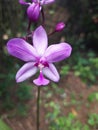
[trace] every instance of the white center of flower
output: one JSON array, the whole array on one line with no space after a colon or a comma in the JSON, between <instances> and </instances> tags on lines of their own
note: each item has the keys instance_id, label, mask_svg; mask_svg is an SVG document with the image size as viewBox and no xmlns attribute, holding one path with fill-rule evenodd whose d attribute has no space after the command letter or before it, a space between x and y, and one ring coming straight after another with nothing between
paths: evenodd
<instances>
[{"instance_id":1,"label":"white center of flower","mask_svg":"<svg viewBox=\"0 0 98 130\"><path fill-rule=\"evenodd\" d=\"M44 67L44 66L41 62L40 64L39 62L38 67L40 70L41 72L42 70Z\"/></svg>"}]
</instances>

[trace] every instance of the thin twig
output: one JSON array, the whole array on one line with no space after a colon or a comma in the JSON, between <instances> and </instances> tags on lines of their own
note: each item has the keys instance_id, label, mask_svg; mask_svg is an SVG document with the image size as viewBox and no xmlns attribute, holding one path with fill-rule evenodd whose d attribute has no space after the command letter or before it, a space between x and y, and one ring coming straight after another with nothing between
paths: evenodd
<instances>
[{"instance_id":1,"label":"thin twig","mask_svg":"<svg viewBox=\"0 0 98 130\"><path fill-rule=\"evenodd\" d=\"M45 19L44 10L43 7L41 11L42 15L42 25L45 26Z\"/></svg>"},{"instance_id":2,"label":"thin twig","mask_svg":"<svg viewBox=\"0 0 98 130\"><path fill-rule=\"evenodd\" d=\"M31 21L29 21L28 25L27 32L30 33Z\"/></svg>"}]
</instances>

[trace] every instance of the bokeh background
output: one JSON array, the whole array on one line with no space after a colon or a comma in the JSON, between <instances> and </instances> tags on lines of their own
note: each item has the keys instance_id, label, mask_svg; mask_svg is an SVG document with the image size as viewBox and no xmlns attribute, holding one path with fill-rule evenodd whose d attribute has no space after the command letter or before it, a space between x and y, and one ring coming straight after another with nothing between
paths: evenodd
<instances>
[{"instance_id":1,"label":"bokeh background","mask_svg":"<svg viewBox=\"0 0 98 130\"><path fill-rule=\"evenodd\" d=\"M93 1L85 0L56 0L56 3L48 6L44 6L45 16L45 22L47 34L51 32L57 23L63 21L66 25L64 31L49 36L49 44L59 43L64 41L70 43L73 49L71 57L62 62L56 64L56 65L61 76L61 79L59 83L51 83L49 86L41 88L41 115L40 124L42 130L98 130L98 0L91 0ZM37 88L32 83L32 78L29 80L19 84L16 84L15 79L15 75L17 71L24 63L13 57L9 55L6 49L6 44L9 39L16 37L22 37L26 35L28 20L26 14L26 7L19 4L18 0L0 0L0 129L9 130L36 130L36 104ZM32 25L32 29L36 28L42 22L40 21L39 23Z\"/></svg>"}]
</instances>

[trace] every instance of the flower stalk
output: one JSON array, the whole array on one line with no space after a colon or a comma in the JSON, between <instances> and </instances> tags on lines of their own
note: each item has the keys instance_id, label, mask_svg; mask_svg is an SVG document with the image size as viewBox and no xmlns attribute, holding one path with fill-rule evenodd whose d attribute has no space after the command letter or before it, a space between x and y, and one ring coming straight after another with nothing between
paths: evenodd
<instances>
[{"instance_id":1,"label":"flower stalk","mask_svg":"<svg viewBox=\"0 0 98 130\"><path fill-rule=\"evenodd\" d=\"M40 118L39 120L40 114L40 88L42 87L38 87L37 96L37 119L36 124L37 130L39 130L40 124Z\"/></svg>"}]
</instances>

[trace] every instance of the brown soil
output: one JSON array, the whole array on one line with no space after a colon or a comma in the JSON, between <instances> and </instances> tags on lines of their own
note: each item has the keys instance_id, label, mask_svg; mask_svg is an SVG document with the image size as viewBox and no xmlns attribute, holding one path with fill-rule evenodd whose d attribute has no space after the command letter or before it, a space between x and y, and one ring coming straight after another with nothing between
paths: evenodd
<instances>
[{"instance_id":1,"label":"brown soil","mask_svg":"<svg viewBox=\"0 0 98 130\"><path fill-rule=\"evenodd\" d=\"M51 86L52 85L48 86L48 90L47 90L42 87L41 89L41 93L40 116L40 130L48 130L48 128L49 120L45 117L47 113L51 111L51 109L50 107L46 107L45 104L50 103L48 102L52 101L59 104L61 108L62 113L66 116L70 112L71 112L78 117L77 118L83 123L86 123L88 116L91 113L98 113L98 103L95 101L91 103L89 107L87 106L88 100L88 95L92 93L93 92L98 92L98 87L96 86L89 87L84 84L80 79L79 77L75 77L72 72L68 76L64 77L61 79L59 84L57 84L57 89L53 90L55 89ZM10 111L9 113L4 113L2 116L7 123L11 126L13 130L36 130L36 105L37 91L37 87L33 87L32 93L34 97L34 98L27 102L27 104L29 107L29 111L27 112L27 116L23 117L22 117L18 115L12 116L12 117L8 115L13 115L14 111ZM66 97L62 96L58 91L61 87L62 88L66 94ZM77 102L77 104L71 104L72 96L74 97ZM52 91L52 96L48 98L46 96L49 91ZM66 100L67 104L68 105L64 106L64 100ZM17 105L16 108L17 110Z\"/></svg>"}]
</instances>

